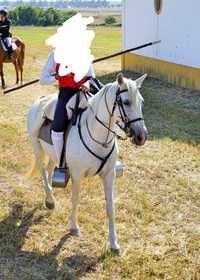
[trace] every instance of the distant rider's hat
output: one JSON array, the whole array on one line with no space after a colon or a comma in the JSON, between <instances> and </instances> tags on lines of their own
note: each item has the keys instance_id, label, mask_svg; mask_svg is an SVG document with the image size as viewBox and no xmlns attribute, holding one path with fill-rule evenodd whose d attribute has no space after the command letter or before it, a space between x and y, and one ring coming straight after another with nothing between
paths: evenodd
<instances>
[{"instance_id":1,"label":"distant rider's hat","mask_svg":"<svg viewBox=\"0 0 200 280\"><path fill-rule=\"evenodd\" d=\"M7 12L6 11L2 9L1 11L0 9L0 15L7 16Z\"/></svg>"}]
</instances>

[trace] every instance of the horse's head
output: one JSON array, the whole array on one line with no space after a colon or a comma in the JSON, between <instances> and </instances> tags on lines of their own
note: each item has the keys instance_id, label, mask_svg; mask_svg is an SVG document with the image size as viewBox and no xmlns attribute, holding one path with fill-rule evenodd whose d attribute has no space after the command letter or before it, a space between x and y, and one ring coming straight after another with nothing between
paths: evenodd
<instances>
[{"instance_id":1,"label":"horse's head","mask_svg":"<svg viewBox=\"0 0 200 280\"><path fill-rule=\"evenodd\" d=\"M126 133L128 137L132 137L132 142L138 145L144 145L147 138L147 133L148 135L147 129L145 125L142 113L142 107L144 102L143 98L140 93L139 89L147 75L146 74L134 81L124 78L121 72L117 77L118 89L116 99L116 109L117 119L119 123Z\"/></svg>"}]
</instances>

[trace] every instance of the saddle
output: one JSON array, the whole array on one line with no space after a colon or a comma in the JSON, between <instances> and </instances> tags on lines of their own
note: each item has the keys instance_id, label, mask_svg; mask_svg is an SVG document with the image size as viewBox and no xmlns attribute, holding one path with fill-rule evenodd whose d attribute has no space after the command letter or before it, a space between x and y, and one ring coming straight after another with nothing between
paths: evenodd
<instances>
[{"instance_id":1,"label":"saddle","mask_svg":"<svg viewBox=\"0 0 200 280\"><path fill-rule=\"evenodd\" d=\"M44 108L44 121L39 130L38 138L42 140L51 145L53 145L51 135L52 126L54 113L55 113L55 110L57 99L58 98L54 99ZM84 108L79 108L80 102L80 92L76 94L75 99L75 103L73 107L69 106L72 104L67 105L68 108L66 108L67 111L71 110L71 117L69 111L68 113L69 121L66 130L64 131L65 139L65 143L67 138L67 137L72 126L76 124L79 113L86 109L86 107Z\"/></svg>"},{"instance_id":2,"label":"saddle","mask_svg":"<svg viewBox=\"0 0 200 280\"><path fill-rule=\"evenodd\" d=\"M39 97L29 110L28 117L27 130L30 137L37 137L52 145L51 134L51 130L52 122L54 117L57 101L57 94L53 94L45 96ZM67 110L68 118L71 119L73 114L73 122L75 124L79 112L84 109L88 107L88 103L87 99L84 94L80 94L80 100L76 100L75 96L71 98L67 105ZM96 79L91 80L92 85L92 93L95 94L103 85ZM75 113L73 113L75 107ZM70 128L70 125L67 126Z\"/></svg>"},{"instance_id":3,"label":"saddle","mask_svg":"<svg viewBox=\"0 0 200 280\"><path fill-rule=\"evenodd\" d=\"M8 51L8 47L7 46L1 38L0 41L1 46L6 53ZM14 52L18 47L16 44L14 39L12 37L12 42L11 45Z\"/></svg>"}]
</instances>

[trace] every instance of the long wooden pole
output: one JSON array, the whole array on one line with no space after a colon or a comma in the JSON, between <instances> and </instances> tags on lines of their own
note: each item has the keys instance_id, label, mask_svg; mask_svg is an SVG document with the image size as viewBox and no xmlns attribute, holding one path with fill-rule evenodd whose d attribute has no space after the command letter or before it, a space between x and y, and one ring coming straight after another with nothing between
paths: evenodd
<instances>
[{"instance_id":1,"label":"long wooden pole","mask_svg":"<svg viewBox=\"0 0 200 280\"><path fill-rule=\"evenodd\" d=\"M118 52L111 55L110 55L100 58L94 60L93 63L95 63L105 60L121 55L129 52L134 51L150 46L157 44L161 42L161 40L159 40L157 41L151 42L141 45L137 47L127 49L123 51Z\"/></svg>"},{"instance_id":2,"label":"long wooden pole","mask_svg":"<svg viewBox=\"0 0 200 280\"><path fill-rule=\"evenodd\" d=\"M93 63L95 63L109 59L129 52L134 51L150 46L157 44L161 42L161 40L157 40L159 41L155 41L144 44L136 47L127 49L123 51L117 52L107 56L99 58L94 60ZM5 90L4 91L3 93L5 94L22 88L39 82L39 79L35 79L35 80L30 81L23 84L22 85L13 87L9 89Z\"/></svg>"},{"instance_id":3,"label":"long wooden pole","mask_svg":"<svg viewBox=\"0 0 200 280\"><path fill-rule=\"evenodd\" d=\"M13 87L9 89L5 90L4 91L3 93L5 94L11 92L22 88L28 86L39 82L39 79L36 79L31 81L21 84L23 85Z\"/></svg>"}]
</instances>

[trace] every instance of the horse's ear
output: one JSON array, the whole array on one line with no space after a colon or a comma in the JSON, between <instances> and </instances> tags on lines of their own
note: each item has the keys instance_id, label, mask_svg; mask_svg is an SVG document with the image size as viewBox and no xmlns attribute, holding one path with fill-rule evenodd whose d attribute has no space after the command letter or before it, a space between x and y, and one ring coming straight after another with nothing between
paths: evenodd
<instances>
[{"instance_id":1,"label":"horse's ear","mask_svg":"<svg viewBox=\"0 0 200 280\"><path fill-rule=\"evenodd\" d=\"M120 86L124 83L124 78L122 73L119 73L117 76L117 81Z\"/></svg>"},{"instance_id":2,"label":"horse's ear","mask_svg":"<svg viewBox=\"0 0 200 280\"><path fill-rule=\"evenodd\" d=\"M143 82L147 76L147 74L145 74L136 80L135 81L138 88L140 88Z\"/></svg>"}]
</instances>

